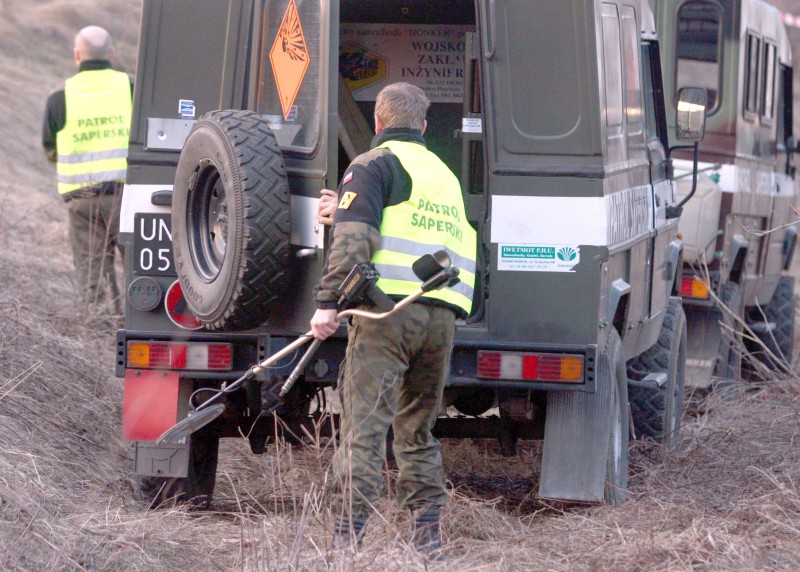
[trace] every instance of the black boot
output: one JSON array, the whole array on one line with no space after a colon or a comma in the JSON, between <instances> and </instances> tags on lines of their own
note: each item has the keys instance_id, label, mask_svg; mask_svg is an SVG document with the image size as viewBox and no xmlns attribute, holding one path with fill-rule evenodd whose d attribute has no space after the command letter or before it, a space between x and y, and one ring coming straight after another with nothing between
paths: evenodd
<instances>
[{"instance_id":1,"label":"black boot","mask_svg":"<svg viewBox=\"0 0 800 572\"><path fill-rule=\"evenodd\" d=\"M334 531L332 544L333 550L345 549L354 546L357 550L363 546L362 539L367 519L364 517L355 517L351 518L343 515L334 515Z\"/></svg>"},{"instance_id":2,"label":"black boot","mask_svg":"<svg viewBox=\"0 0 800 572\"><path fill-rule=\"evenodd\" d=\"M430 507L413 513L415 517L413 528L412 542L415 549L424 555L430 560L444 561L445 557L441 547L441 539L439 529L440 515L440 511L439 507Z\"/></svg>"}]
</instances>

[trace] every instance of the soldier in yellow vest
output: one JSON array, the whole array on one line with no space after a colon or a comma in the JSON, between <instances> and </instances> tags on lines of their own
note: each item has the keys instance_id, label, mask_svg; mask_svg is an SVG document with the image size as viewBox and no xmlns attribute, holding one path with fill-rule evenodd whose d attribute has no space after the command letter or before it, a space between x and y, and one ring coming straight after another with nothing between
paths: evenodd
<instances>
[{"instance_id":1,"label":"soldier in yellow vest","mask_svg":"<svg viewBox=\"0 0 800 572\"><path fill-rule=\"evenodd\" d=\"M110 65L114 50L111 35L99 26L87 26L75 36L73 55L80 71L48 98L43 125L43 144L47 157L57 165L58 192L66 202L69 220L69 233L82 301L86 304L98 307L107 306L109 292L113 311L119 314L119 291L114 272L114 262L119 230L119 210L123 185L126 176L128 143L132 104L132 79L125 73L113 70Z\"/></svg>"},{"instance_id":2,"label":"soldier in yellow vest","mask_svg":"<svg viewBox=\"0 0 800 572\"><path fill-rule=\"evenodd\" d=\"M434 291L389 318L375 322L354 317L348 325L348 346L339 381L341 401L341 445L333 461L337 484L334 547L358 545L368 517L381 492L387 431L393 427L393 448L400 475L397 484L397 501L413 514L413 546L431 558L442 559L438 515L447 498L439 442L430 434L438 413L449 368L456 317L466 317L471 311L476 251L476 235L466 218L459 181L436 155L427 150L423 136L429 100L420 88L406 83L395 83L384 88L376 98L374 148L352 160L340 183L329 252L316 295L317 310L310 323L315 338L324 339L338 330L336 289L356 262L372 261L382 275L377 284L387 294L397 300L419 289L420 281L412 273L412 263L422 255L445 249L460 272L461 282L453 288ZM318 213L324 222L324 200Z\"/></svg>"}]
</instances>

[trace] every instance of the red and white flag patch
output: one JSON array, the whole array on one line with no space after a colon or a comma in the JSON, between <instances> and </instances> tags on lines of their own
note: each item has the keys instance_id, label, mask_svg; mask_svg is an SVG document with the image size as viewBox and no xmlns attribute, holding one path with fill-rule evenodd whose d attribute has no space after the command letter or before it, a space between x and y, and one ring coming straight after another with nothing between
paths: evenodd
<instances>
[{"instance_id":1,"label":"red and white flag patch","mask_svg":"<svg viewBox=\"0 0 800 572\"><path fill-rule=\"evenodd\" d=\"M342 186L343 186L350 182L353 178L353 171L346 173L342 181Z\"/></svg>"}]
</instances>

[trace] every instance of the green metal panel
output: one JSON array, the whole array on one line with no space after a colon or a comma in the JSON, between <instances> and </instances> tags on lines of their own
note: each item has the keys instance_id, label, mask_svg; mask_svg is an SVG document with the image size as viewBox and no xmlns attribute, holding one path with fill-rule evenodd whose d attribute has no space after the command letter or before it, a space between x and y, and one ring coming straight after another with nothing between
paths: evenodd
<instances>
[{"instance_id":1,"label":"green metal panel","mask_svg":"<svg viewBox=\"0 0 800 572\"><path fill-rule=\"evenodd\" d=\"M483 20L483 55L489 93L487 111L488 137L492 140L490 158L495 170L518 170L530 172L538 167L554 168L560 164L571 170L578 166L598 165L597 157L602 151L598 130L599 110L597 83L598 79L594 3L580 0L500 0L482 4L481 16Z\"/></svg>"},{"instance_id":2,"label":"green metal panel","mask_svg":"<svg viewBox=\"0 0 800 572\"><path fill-rule=\"evenodd\" d=\"M144 145L147 118L179 118L179 99L193 100L197 116L211 110L222 108L240 108L244 73L240 66L246 63L240 51L246 49L247 41L240 41L250 30L245 21L250 15L250 2L209 0L196 0L189 11L184 3L156 0L146 0L142 6L143 34L140 40L141 49L138 61L135 88L136 108L130 138L135 144ZM209 22L225 22L225 25L208 25Z\"/></svg>"}]
</instances>

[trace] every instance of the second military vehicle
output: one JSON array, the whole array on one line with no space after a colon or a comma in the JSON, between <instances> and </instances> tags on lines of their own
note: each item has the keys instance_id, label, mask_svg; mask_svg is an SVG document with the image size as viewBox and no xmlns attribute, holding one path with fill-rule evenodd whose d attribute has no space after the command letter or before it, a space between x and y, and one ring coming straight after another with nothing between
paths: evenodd
<instances>
[{"instance_id":1,"label":"second military vehicle","mask_svg":"<svg viewBox=\"0 0 800 572\"><path fill-rule=\"evenodd\" d=\"M684 207L679 228L684 244L681 292L689 326L689 378L692 383L705 386L713 373L717 379L737 379L741 374L764 379L773 371L785 372L793 357L795 305L794 278L788 274L797 240L796 215L797 185L792 157L796 150L792 128L793 74L791 46L778 9L763 0L654 0L663 51L666 99L676 98L681 86L704 86L709 94L706 136L699 152L703 175L694 198ZM678 194L685 197L691 188L689 177L678 177ZM668 123L675 124L674 110L667 105ZM721 313L717 299L727 309ZM758 361L769 367L759 369ZM676 161L677 173L682 162Z\"/></svg>"}]
</instances>

